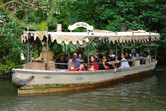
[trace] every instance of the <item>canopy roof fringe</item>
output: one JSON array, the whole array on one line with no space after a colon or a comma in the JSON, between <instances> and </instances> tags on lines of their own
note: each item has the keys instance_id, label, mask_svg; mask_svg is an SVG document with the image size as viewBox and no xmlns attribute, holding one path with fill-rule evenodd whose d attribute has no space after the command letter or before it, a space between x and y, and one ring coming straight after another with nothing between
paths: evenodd
<instances>
[{"instance_id":1,"label":"canopy roof fringe","mask_svg":"<svg viewBox=\"0 0 166 111\"><path fill-rule=\"evenodd\" d=\"M22 41L24 42L27 40L28 34L32 35L34 38L35 41L37 37L38 38L42 41L45 36L46 38L50 37L52 42L54 42L55 39L59 44L63 42L64 40L65 44L69 44L71 41L73 44L77 44L77 41L79 44L83 44L84 40L85 42L89 42L89 38L98 38L98 40L101 40L103 38L108 38L109 41L113 43L117 42L118 43L138 42L143 42L156 41L160 40L160 35L159 33L147 32L143 30L132 31L124 32L115 32L104 30L93 30L93 26L90 26L89 24L82 22L78 22L74 24L69 26L69 30L72 32L56 32L38 31L25 31L23 35L21 35ZM71 31L78 27L82 27L87 28L87 32L73 32Z\"/></svg>"},{"instance_id":2,"label":"canopy roof fringe","mask_svg":"<svg viewBox=\"0 0 166 111\"><path fill-rule=\"evenodd\" d=\"M132 36L132 32L117 32L117 34L114 32L108 33L90 32L89 34L85 32L48 32L48 34L51 38L51 41L57 40L57 43L60 43L64 41L67 45L68 44L71 42L74 44L76 44L78 41L81 44L84 42L82 41L89 42L89 38L92 37L104 38L108 38L109 41L115 43L115 40L117 43L121 43L136 42L143 42L156 41L160 40L160 34L156 33L153 33L149 34L149 32L141 33L136 33L133 35ZM33 35L34 39L35 41L37 37L41 40L43 40L43 37L47 37L47 33L44 31L26 31L22 36L21 34L22 41L24 41L25 42L29 34Z\"/></svg>"}]
</instances>

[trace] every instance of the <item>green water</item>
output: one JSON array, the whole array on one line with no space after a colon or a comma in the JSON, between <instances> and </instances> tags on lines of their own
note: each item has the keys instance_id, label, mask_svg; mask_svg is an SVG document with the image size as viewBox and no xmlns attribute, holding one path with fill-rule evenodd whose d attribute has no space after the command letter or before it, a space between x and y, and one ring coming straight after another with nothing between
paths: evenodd
<instances>
[{"instance_id":1,"label":"green water","mask_svg":"<svg viewBox=\"0 0 166 111\"><path fill-rule=\"evenodd\" d=\"M116 84L108 85L104 87L74 92L59 94L54 94L23 96L17 96L17 91L15 87L11 84L11 80L5 79L0 79L0 111L166 111L166 67L158 67L154 75L150 77L141 78Z\"/></svg>"}]
</instances>

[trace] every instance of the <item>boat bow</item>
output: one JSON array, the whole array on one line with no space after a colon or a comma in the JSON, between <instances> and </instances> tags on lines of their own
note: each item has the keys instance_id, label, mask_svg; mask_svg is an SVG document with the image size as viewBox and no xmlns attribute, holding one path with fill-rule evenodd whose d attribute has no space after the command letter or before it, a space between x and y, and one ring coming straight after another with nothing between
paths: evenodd
<instances>
[{"instance_id":1,"label":"boat bow","mask_svg":"<svg viewBox=\"0 0 166 111\"><path fill-rule=\"evenodd\" d=\"M15 76L15 74L12 74L12 82L14 85L15 86L18 88L19 88L26 85L27 84L32 80L33 80L35 76L31 76L25 79L22 79Z\"/></svg>"}]
</instances>

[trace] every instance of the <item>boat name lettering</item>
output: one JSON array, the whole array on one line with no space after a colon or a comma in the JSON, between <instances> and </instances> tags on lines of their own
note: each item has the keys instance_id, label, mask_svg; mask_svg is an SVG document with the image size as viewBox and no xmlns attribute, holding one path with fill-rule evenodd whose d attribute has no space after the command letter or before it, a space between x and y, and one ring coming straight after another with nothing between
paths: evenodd
<instances>
[{"instance_id":1,"label":"boat name lettering","mask_svg":"<svg viewBox=\"0 0 166 111\"><path fill-rule=\"evenodd\" d=\"M68 29L71 31L79 27L83 27L89 30L93 30L93 26L91 26L88 24L84 22L78 22L72 25L69 25Z\"/></svg>"},{"instance_id":2,"label":"boat name lettering","mask_svg":"<svg viewBox=\"0 0 166 111\"><path fill-rule=\"evenodd\" d=\"M87 27L87 24L83 23L79 23L75 25L78 27Z\"/></svg>"}]
</instances>

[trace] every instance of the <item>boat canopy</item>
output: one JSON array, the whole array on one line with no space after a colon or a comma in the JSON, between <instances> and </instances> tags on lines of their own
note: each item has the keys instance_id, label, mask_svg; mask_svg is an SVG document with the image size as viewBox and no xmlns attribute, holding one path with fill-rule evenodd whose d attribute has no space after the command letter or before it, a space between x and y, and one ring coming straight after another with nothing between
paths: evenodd
<instances>
[{"instance_id":1,"label":"boat canopy","mask_svg":"<svg viewBox=\"0 0 166 111\"><path fill-rule=\"evenodd\" d=\"M78 27L82 27L81 26L80 24L76 23L74 25L73 24L74 28L71 28L72 26L69 26L69 27L70 32L56 32L38 31L27 31L21 36L22 40L23 41L25 42L29 34L34 37L34 39L35 41L37 37L38 38L41 40L43 40L43 37L50 37L52 42L54 42L55 39L57 42L58 43L62 43L64 40L65 44L69 44L71 42L74 44L80 43L78 44L83 44L83 41L88 42L89 42L90 39L88 38L96 38L100 40L103 38L108 38L109 41L115 43L115 42L120 43L137 42L144 42L155 41L160 40L160 34L158 33L147 32L143 30L132 31L122 32L115 32L104 30L93 30L93 27L88 25L87 25L88 27L86 27L86 25L87 23L82 22L78 22L83 24L81 25L87 29L87 32L73 32L71 31L73 30ZM89 27L90 27L89 29L87 28Z\"/></svg>"}]
</instances>

